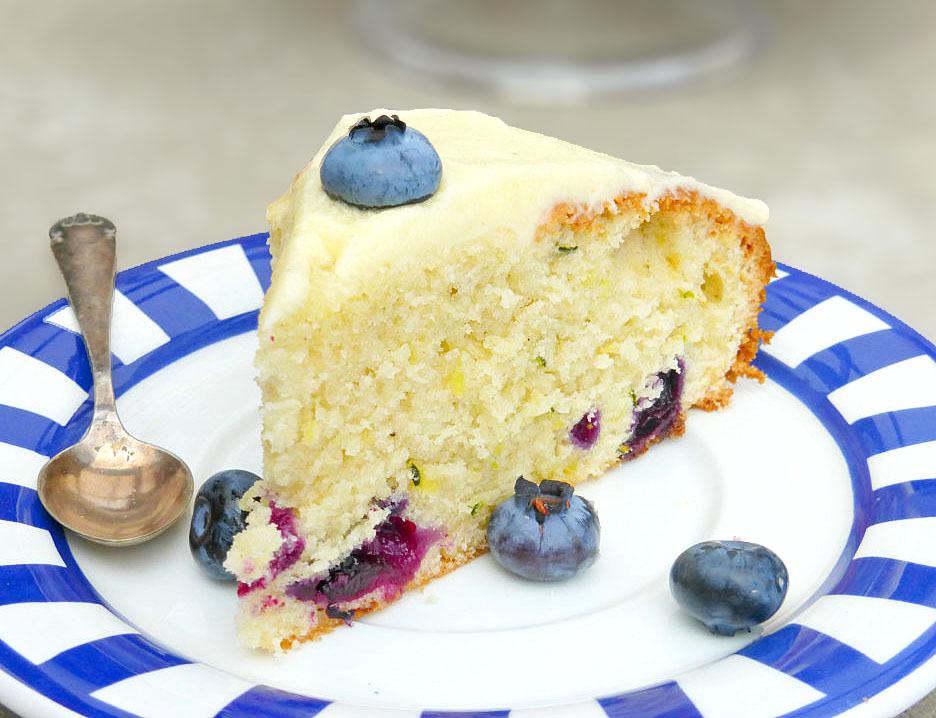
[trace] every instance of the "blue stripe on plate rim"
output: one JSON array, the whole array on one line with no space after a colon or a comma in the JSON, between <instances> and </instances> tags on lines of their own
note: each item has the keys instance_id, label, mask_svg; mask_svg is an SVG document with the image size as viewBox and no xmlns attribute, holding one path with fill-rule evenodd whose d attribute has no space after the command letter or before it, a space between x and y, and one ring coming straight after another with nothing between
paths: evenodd
<instances>
[{"instance_id":1,"label":"blue stripe on plate rim","mask_svg":"<svg viewBox=\"0 0 936 718\"><path fill-rule=\"evenodd\" d=\"M905 324L850 292L784 264L780 278L770 283L760 325L774 332L830 297L840 297L885 322L891 329L855 336L817 352L794 368L761 351L755 364L814 413L840 447L850 473L854 497L854 516L846 547L826 581L806 605L828 594L887 598L936 608L936 568L894 559L854 555L869 524L936 514L936 477L872 489L867 457L907 445L936 440L936 407L910 408L864 417L849 425L828 398L830 392L875 370L918 355L936 357L936 348ZM910 675L936 653L936 623L884 663L878 663L851 646L793 621L741 649L737 654L795 678L820 691L825 697L785 715L818 718L838 715ZM256 329L257 310L218 320L203 301L159 270L159 265L231 246L240 246L264 291L270 283L270 258L264 233L194 249L118 273L116 284L120 291L164 330L171 340L128 365L114 360L115 389L119 395L162 368L201 347ZM189 662L132 631L75 646L36 666L0 640L0 669L32 690L80 714L105 718L133 715L91 696L94 691L124 678ZM86 579L68 547L63 531L43 510L34 489L15 483L4 483L0 472L0 519L48 530L65 566L34 564L0 566L0 606L21 602L107 602ZM0 335L0 349L8 346L61 370L87 392L90 385L90 370L79 339L74 334L44 322L44 318L67 305L64 299L51 304ZM90 418L91 404L87 399L65 426L21 408L0 405L0 442L49 456L80 438ZM674 680L626 693L594 698L608 717L705 718ZM260 685L246 691L219 711L217 716L313 716L330 703ZM423 711L421 715L478 718L509 715L510 708L478 711Z\"/></svg>"}]
</instances>

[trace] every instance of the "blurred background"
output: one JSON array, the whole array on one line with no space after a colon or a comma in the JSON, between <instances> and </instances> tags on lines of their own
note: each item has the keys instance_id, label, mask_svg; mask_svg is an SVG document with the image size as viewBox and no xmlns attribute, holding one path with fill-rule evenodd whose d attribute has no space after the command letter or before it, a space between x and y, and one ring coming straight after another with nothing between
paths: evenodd
<instances>
[{"instance_id":1,"label":"blurred background","mask_svg":"<svg viewBox=\"0 0 936 718\"><path fill-rule=\"evenodd\" d=\"M120 269L188 248L266 230L264 210L312 155L341 114L380 108L435 106L480 109L512 123L634 161L659 165L767 202L772 212L767 233L777 259L831 280L892 312L931 339L936 339L936 292L931 281L936 245L931 219L936 202L936 5L928 0L723 3L605 2L600 21L573 21L588 4L551 0L523 1L538 12L519 13L516 3L438 0L450 8L435 15L386 12L395 2L300 0L108 1L0 0L0 204L0 327L6 328L65 293L45 236L53 220L81 210L112 217L118 228ZM583 83L566 61L577 53L598 70ZM639 62L655 55L678 58L674 66ZM507 79L492 88L477 78L487 71ZM546 59L524 77L523 58ZM472 55L489 61L474 68Z\"/></svg>"},{"instance_id":2,"label":"blurred background","mask_svg":"<svg viewBox=\"0 0 936 718\"><path fill-rule=\"evenodd\" d=\"M395 2L300 0L108 1L0 0L0 220L0 328L9 326L65 293L46 242L52 221L81 210L112 217L119 229L118 267L125 268L187 248L265 230L265 206L283 192L343 112L434 106L481 109L516 124L640 163L659 165L767 202L772 212L767 232L776 258L853 290L936 340L936 292L931 281L936 245L931 219L936 202L936 5L928 0L739 2L735 14L713 2L715 25L696 4L696 12L673 12L671 3L606 2L601 22L573 22L567 8L587 6L562 0L525 0L541 12L507 12L513 3L459 0L433 31L423 12L400 13L393 28L386 14ZM588 88L557 62L555 92L543 91L542 75L491 88L472 78L471 54L494 60L536 54L537 47L547 60L584 52L589 63L613 68ZM711 72L688 73L652 63L649 86L635 88L625 69L656 52L683 55ZM410 62L389 53L411 22ZM429 51L448 44L455 61ZM507 76L510 62L494 66L495 75Z\"/></svg>"},{"instance_id":3,"label":"blurred background","mask_svg":"<svg viewBox=\"0 0 936 718\"><path fill-rule=\"evenodd\" d=\"M936 4L929 0L709 1L514 0L332 1L142 0L0 0L0 331L64 294L63 284L47 246L50 223L77 210L105 214L119 229L118 265L121 269L200 245L266 230L264 207L286 189L293 175L310 159L340 115L380 107L477 108L516 124L640 163L656 164L767 202L772 212L767 232L775 258L833 281L884 308L936 341L933 210L936 200Z\"/></svg>"}]
</instances>

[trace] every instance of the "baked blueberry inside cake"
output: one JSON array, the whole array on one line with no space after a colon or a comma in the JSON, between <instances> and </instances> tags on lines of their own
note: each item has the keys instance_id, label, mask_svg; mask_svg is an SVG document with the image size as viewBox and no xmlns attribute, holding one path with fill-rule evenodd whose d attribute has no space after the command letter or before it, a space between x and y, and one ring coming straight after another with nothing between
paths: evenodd
<instances>
[{"instance_id":1,"label":"baked blueberry inside cake","mask_svg":"<svg viewBox=\"0 0 936 718\"><path fill-rule=\"evenodd\" d=\"M493 508L512 494L517 477L578 483L647 450L655 441L681 433L688 408L724 406L736 377L759 375L750 365L759 341L757 315L773 265L762 228L765 206L654 167L638 166L511 126L476 112L420 110L345 116L284 196L269 207L273 277L260 317L257 369L263 400L264 477L243 498L248 527L237 536L224 566L239 578L239 633L246 645L276 652L358 618L486 551L485 526ZM354 159L337 189L321 167L329 149L355 135L359 152L382 152L386 135L394 138L394 162L425 152L422 141L405 140L415 130L438 155L440 176L423 183L420 172L435 171L435 161L420 154L402 170L418 173L374 190ZM377 207L354 202L363 187L382 203Z\"/></svg>"}]
</instances>

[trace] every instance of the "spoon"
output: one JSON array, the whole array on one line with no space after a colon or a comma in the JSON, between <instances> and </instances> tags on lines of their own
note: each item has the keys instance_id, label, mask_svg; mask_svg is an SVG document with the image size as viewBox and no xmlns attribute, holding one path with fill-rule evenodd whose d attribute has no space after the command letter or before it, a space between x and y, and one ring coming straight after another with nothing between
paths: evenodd
<instances>
[{"instance_id":1,"label":"spoon","mask_svg":"<svg viewBox=\"0 0 936 718\"><path fill-rule=\"evenodd\" d=\"M106 218L81 213L54 223L50 230L51 247L67 284L69 297L86 345L93 375L94 409L91 424L81 441L51 458L41 469L38 478L39 497L48 512L64 526L87 539L103 544L126 546L143 542L160 534L182 515L193 495L193 476L186 464L172 453L137 440L126 431L118 418L111 375L110 326L114 286L116 227Z\"/></svg>"}]
</instances>

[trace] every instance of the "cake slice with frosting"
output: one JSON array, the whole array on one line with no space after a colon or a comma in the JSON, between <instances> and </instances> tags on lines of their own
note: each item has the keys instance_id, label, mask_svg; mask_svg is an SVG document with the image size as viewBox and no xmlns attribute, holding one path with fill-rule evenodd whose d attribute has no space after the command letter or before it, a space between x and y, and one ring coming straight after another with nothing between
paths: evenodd
<instances>
[{"instance_id":1,"label":"cake slice with frosting","mask_svg":"<svg viewBox=\"0 0 936 718\"><path fill-rule=\"evenodd\" d=\"M763 230L766 206L656 168L632 164L548 137L514 128L484 114L443 110L379 111L343 117L320 151L268 211L274 272L259 321L258 380L262 390L264 476L244 498L248 528L236 537L225 565L239 578L239 633L246 645L276 652L344 624L471 560L486 550L485 527L492 509L512 494L517 477L579 482L636 456L663 437L680 435L689 407L718 408L728 401L736 377L759 375L750 365L759 343L757 316L773 266ZM322 162L331 147L384 116L383 132L419 131L437 152L442 173L433 192L401 206L363 207L322 183ZM367 164L350 163L352 192L369 187Z\"/></svg>"}]
</instances>

